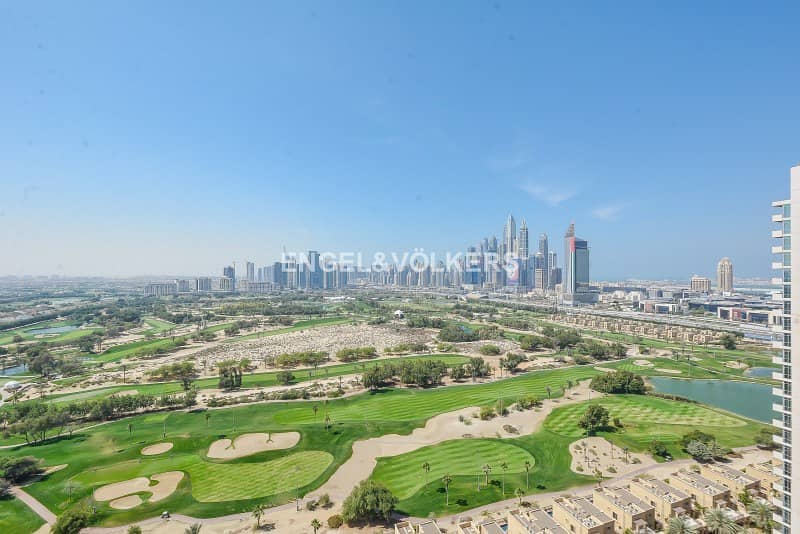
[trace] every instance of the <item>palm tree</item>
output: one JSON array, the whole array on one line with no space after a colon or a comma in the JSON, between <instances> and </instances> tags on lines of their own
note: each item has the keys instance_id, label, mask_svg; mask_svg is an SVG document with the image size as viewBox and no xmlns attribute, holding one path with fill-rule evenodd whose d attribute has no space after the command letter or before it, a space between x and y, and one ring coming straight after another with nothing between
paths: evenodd
<instances>
[{"instance_id":1,"label":"palm tree","mask_svg":"<svg viewBox=\"0 0 800 534\"><path fill-rule=\"evenodd\" d=\"M525 493L521 488L516 488L515 493L519 501L519 504L521 507L522 503L522 499Z\"/></svg>"},{"instance_id":2,"label":"palm tree","mask_svg":"<svg viewBox=\"0 0 800 534\"><path fill-rule=\"evenodd\" d=\"M503 472L502 475L502 493L504 496L505 492L505 474L508 468L508 464L506 462L502 462L504 463L501 463L501 468Z\"/></svg>"},{"instance_id":3,"label":"palm tree","mask_svg":"<svg viewBox=\"0 0 800 534\"><path fill-rule=\"evenodd\" d=\"M767 501L754 501L748 506L747 510L754 525L765 532L771 532L773 525L773 508Z\"/></svg>"},{"instance_id":4,"label":"palm tree","mask_svg":"<svg viewBox=\"0 0 800 534\"><path fill-rule=\"evenodd\" d=\"M185 529L184 534L199 534L201 529L201 524L197 523L191 525Z\"/></svg>"},{"instance_id":5,"label":"palm tree","mask_svg":"<svg viewBox=\"0 0 800 534\"><path fill-rule=\"evenodd\" d=\"M449 505L449 486L452 482L452 478L449 474L445 474L442 479L442 482L444 485L445 490L446 494L446 505Z\"/></svg>"},{"instance_id":6,"label":"palm tree","mask_svg":"<svg viewBox=\"0 0 800 534\"><path fill-rule=\"evenodd\" d=\"M483 471L485 475L486 483L487 487L489 484L489 475L492 469L488 464L485 464L482 468Z\"/></svg>"},{"instance_id":7,"label":"palm tree","mask_svg":"<svg viewBox=\"0 0 800 534\"><path fill-rule=\"evenodd\" d=\"M526 460L524 464L524 468L526 473L526 489L529 489L529 472L532 466L530 462L531 461Z\"/></svg>"},{"instance_id":8,"label":"palm tree","mask_svg":"<svg viewBox=\"0 0 800 534\"><path fill-rule=\"evenodd\" d=\"M704 521L709 532L713 534L739 534L743 529L731 519L720 509L715 508L707 511L704 516Z\"/></svg>"},{"instance_id":9,"label":"palm tree","mask_svg":"<svg viewBox=\"0 0 800 534\"><path fill-rule=\"evenodd\" d=\"M127 427L129 434L129 436L133 436L132 435L133 426L132 423L128 423Z\"/></svg>"},{"instance_id":10,"label":"palm tree","mask_svg":"<svg viewBox=\"0 0 800 534\"><path fill-rule=\"evenodd\" d=\"M314 531L314 534L317 534L318 529L322 527L322 525L320 521L316 518L311 521L311 525Z\"/></svg>"},{"instance_id":11,"label":"palm tree","mask_svg":"<svg viewBox=\"0 0 800 534\"><path fill-rule=\"evenodd\" d=\"M262 504L260 504L255 506L252 512L252 515L255 519L257 523L256 528L260 530L260 522L264 515L266 510L265 506Z\"/></svg>"},{"instance_id":12,"label":"palm tree","mask_svg":"<svg viewBox=\"0 0 800 534\"><path fill-rule=\"evenodd\" d=\"M670 518L667 524L666 534L696 534L696 528L690 524L686 518L682 516L675 516Z\"/></svg>"},{"instance_id":13,"label":"palm tree","mask_svg":"<svg viewBox=\"0 0 800 534\"><path fill-rule=\"evenodd\" d=\"M331 420L329 416L327 415L326 414L324 420L326 433L328 431L330 426Z\"/></svg>"},{"instance_id":14,"label":"palm tree","mask_svg":"<svg viewBox=\"0 0 800 534\"><path fill-rule=\"evenodd\" d=\"M425 482L427 486L428 480L428 473L430 472L431 468L430 464L427 462L422 463L422 468L425 473Z\"/></svg>"},{"instance_id":15,"label":"palm tree","mask_svg":"<svg viewBox=\"0 0 800 534\"><path fill-rule=\"evenodd\" d=\"M546 389L547 391L547 395L549 400L551 397L551 387L549 386L548 385Z\"/></svg>"},{"instance_id":16,"label":"palm tree","mask_svg":"<svg viewBox=\"0 0 800 534\"><path fill-rule=\"evenodd\" d=\"M209 424L209 420L211 416L210 412L206 411L204 415L205 420L207 429L208 429Z\"/></svg>"},{"instance_id":17,"label":"palm tree","mask_svg":"<svg viewBox=\"0 0 800 534\"><path fill-rule=\"evenodd\" d=\"M317 411L318 413L319 407L317 404L314 404L312 408L314 413L314 419L316 422Z\"/></svg>"}]
</instances>

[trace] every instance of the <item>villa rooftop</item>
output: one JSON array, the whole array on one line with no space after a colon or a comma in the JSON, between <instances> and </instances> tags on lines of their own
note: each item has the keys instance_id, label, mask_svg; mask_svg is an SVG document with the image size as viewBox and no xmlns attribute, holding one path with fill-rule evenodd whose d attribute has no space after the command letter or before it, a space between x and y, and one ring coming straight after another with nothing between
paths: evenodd
<instances>
[{"instance_id":1,"label":"villa rooftop","mask_svg":"<svg viewBox=\"0 0 800 534\"><path fill-rule=\"evenodd\" d=\"M583 525L590 528L610 522L612 519L606 515L589 500L586 498L577 498L568 500L559 498L554 501L555 504L560 506L575 519Z\"/></svg>"},{"instance_id":2,"label":"villa rooftop","mask_svg":"<svg viewBox=\"0 0 800 534\"><path fill-rule=\"evenodd\" d=\"M682 469L672 474L672 476L684 482L694 488L708 495L713 496L723 494L729 491L727 488L717 484L697 473Z\"/></svg>"},{"instance_id":3,"label":"villa rooftop","mask_svg":"<svg viewBox=\"0 0 800 534\"><path fill-rule=\"evenodd\" d=\"M526 530L528 534L569 534L566 530L556 523L552 517L548 513L541 509L537 509L530 511L514 510L510 512L510 515L517 519Z\"/></svg>"},{"instance_id":4,"label":"villa rooftop","mask_svg":"<svg viewBox=\"0 0 800 534\"><path fill-rule=\"evenodd\" d=\"M675 503L687 499L689 495L659 479L653 478L646 479L638 478L631 481L645 488L664 501L670 503Z\"/></svg>"},{"instance_id":5,"label":"villa rooftop","mask_svg":"<svg viewBox=\"0 0 800 534\"><path fill-rule=\"evenodd\" d=\"M601 494L609 501L622 510L633 515L641 513L654 508L631 493L628 489L621 487L614 488L604 487L594 489L595 494Z\"/></svg>"},{"instance_id":6,"label":"villa rooftop","mask_svg":"<svg viewBox=\"0 0 800 534\"><path fill-rule=\"evenodd\" d=\"M717 474L724 478L741 485L750 485L758 482L759 480L743 472L732 468L723 464L715 463L713 464L708 464L703 466L704 468Z\"/></svg>"}]
</instances>

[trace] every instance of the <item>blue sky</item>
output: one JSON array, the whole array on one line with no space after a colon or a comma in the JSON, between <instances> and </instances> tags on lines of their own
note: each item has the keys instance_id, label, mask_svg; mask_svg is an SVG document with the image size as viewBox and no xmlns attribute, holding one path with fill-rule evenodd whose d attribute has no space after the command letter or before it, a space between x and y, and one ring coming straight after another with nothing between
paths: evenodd
<instances>
[{"instance_id":1,"label":"blue sky","mask_svg":"<svg viewBox=\"0 0 800 534\"><path fill-rule=\"evenodd\" d=\"M499 235L508 212L527 220L532 236L548 231L556 249L570 220L592 247L592 278L673 277L713 273L720 256L731 256L738 275L769 276L770 201L787 196L789 167L800 162L800 50L796 27L800 12L797 2L344 2L80 2L4 2L0 12L0 274L218 274L225 263L253 259L260 265L277 258L283 245L292 250L459 250L492 233Z\"/></svg>"}]
</instances>

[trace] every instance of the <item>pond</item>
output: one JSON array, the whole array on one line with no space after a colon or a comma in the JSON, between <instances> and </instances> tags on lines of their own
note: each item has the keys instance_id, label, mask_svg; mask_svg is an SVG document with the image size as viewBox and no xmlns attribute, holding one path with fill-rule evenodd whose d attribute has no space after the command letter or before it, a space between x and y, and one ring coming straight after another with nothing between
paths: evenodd
<instances>
[{"instance_id":1,"label":"pond","mask_svg":"<svg viewBox=\"0 0 800 534\"><path fill-rule=\"evenodd\" d=\"M710 405L760 421L769 423L773 420L772 402L773 404L772 388L768 385L737 381L713 380L689 380L665 377L651 377L649 381L656 392L676 395Z\"/></svg>"},{"instance_id":2,"label":"pond","mask_svg":"<svg viewBox=\"0 0 800 534\"><path fill-rule=\"evenodd\" d=\"M772 378L772 373L779 370L778 368L760 367L753 367L749 369L743 373L747 376L767 378Z\"/></svg>"},{"instance_id":3,"label":"pond","mask_svg":"<svg viewBox=\"0 0 800 534\"><path fill-rule=\"evenodd\" d=\"M0 376L12 376L22 374L26 372L26 368L24 364L20 364L13 366L4 368L0 366Z\"/></svg>"},{"instance_id":4,"label":"pond","mask_svg":"<svg viewBox=\"0 0 800 534\"><path fill-rule=\"evenodd\" d=\"M64 326L53 327L45 328L40 328L29 330L28 329L27 333L32 335L51 334L57 334L69 332L77 329L77 326L71 325L66 325Z\"/></svg>"}]
</instances>

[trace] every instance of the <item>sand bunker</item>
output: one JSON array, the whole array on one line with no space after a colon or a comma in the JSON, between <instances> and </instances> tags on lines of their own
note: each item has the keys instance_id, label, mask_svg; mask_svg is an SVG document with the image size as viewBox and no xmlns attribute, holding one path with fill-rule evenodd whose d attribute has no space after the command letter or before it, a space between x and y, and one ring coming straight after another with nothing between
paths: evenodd
<instances>
[{"instance_id":1,"label":"sand bunker","mask_svg":"<svg viewBox=\"0 0 800 534\"><path fill-rule=\"evenodd\" d=\"M604 438L598 437L590 437L581 439L570 444L569 448L572 458L570 469L578 474L592 475L598 470L606 477L614 477L627 474L645 467L657 464L651 457L645 454L631 453L625 454L622 448L614 446Z\"/></svg>"},{"instance_id":2,"label":"sand bunker","mask_svg":"<svg viewBox=\"0 0 800 534\"><path fill-rule=\"evenodd\" d=\"M67 464L62 464L58 465L52 466L46 468L45 467L44 474L48 475L54 473L63 469L67 467L69 465Z\"/></svg>"},{"instance_id":3,"label":"sand bunker","mask_svg":"<svg viewBox=\"0 0 800 534\"><path fill-rule=\"evenodd\" d=\"M170 450L173 448L173 443L169 442L160 443L144 447L141 451L141 455L156 455L161 454Z\"/></svg>"},{"instance_id":4,"label":"sand bunker","mask_svg":"<svg viewBox=\"0 0 800 534\"><path fill-rule=\"evenodd\" d=\"M149 479L145 477L139 477L125 481L105 485L95 490L93 495L96 501L111 501L110 506L121 509L128 509L142 503L140 496L133 494L144 493L151 493L148 502L154 502L162 500L171 495L177 488L184 475L182 471L172 471L153 475ZM151 485L151 481L156 483Z\"/></svg>"},{"instance_id":5,"label":"sand bunker","mask_svg":"<svg viewBox=\"0 0 800 534\"><path fill-rule=\"evenodd\" d=\"M655 371L657 371L670 374L682 374L682 371L673 369L659 368L654 368Z\"/></svg>"},{"instance_id":6,"label":"sand bunker","mask_svg":"<svg viewBox=\"0 0 800 534\"><path fill-rule=\"evenodd\" d=\"M633 363L638 366L644 366L642 367L653 366L652 362L651 362L647 360L638 359L633 362Z\"/></svg>"},{"instance_id":7,"label":"sand bunker","mask_svg":"<svg viewBox=\"0 0 800 534\"><path fill-rule=\"evenodd\" d=\"M141 498L137 495L132 495L113 500L109 504L110 507L117 509L125 510L133 508L137 506L143 502Z\"/></svg>"},{"instance_id":8,"label":"sand bunker","mask_svg":"<svg viewBox=\"0 0 800 534\"><path fill-rule=\"evenodd\" d=\"M747 364L739 362L733 361L729 361L724 363L725 366L733 369L745 369L749 367Z\"/></svg>"},{"instance_id":9,"label":"sand bunker","mask_svg":"<svg viewBox=\"0 0 800 534\"><path fill-rule=\"evenodd\" d=\"M244 434L236 438L232 443L230 439L221 439L212 443L207 454L209 458L222 459L231 459L243 457L270 450L278 450L291 448L299 442L300 436L299 432L271 433L256 433Z\"/></svg>"}]
</instances>

